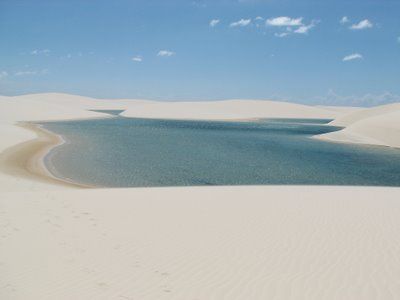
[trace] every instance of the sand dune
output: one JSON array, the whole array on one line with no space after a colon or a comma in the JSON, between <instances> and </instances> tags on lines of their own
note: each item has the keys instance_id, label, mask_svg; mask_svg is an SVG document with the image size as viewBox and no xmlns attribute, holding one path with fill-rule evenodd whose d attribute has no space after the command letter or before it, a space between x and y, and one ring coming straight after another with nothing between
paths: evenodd
<instances>
[{"instance_id":1,"label":"sand dune","mask_svg":"<svg viewBox=\"0 0 400 300\"><path fill-rule=\"evenodd\" d=\"M215 188L177 188L94 190L62 192L4 193L0 199L0 241L1 299L38 299L42 300L101 299L233 299L318 300L343 299L384 300L400 298L399 280L400 240L398 232L400 225L399 189L349 187L219 187Z\"/></svg>"},{"instance_id":2,"label":"sand dune","mask_svg":"<svg viewBox=\"0 0 400 300\"><path fill-rule=\"evenodd\" d=\"M52 141L36 137L38 133L16 125L20 121L57 120L104 117L108 115L88 111L92 109L124 109L127 117L144 117L228 119L281 117L308 118L335 118L334 124L348 127L337 135L357 134L364 142L368 136L372 142L397 143L396 130L399 118L397 106L365 110L308 106L268 101L248 101L238 100L197 103L160 103L143 100L102 100L62 94L38 94L15 97L0 97L0 299L14 300L37 299L183 299L274 299L278 300L303 299L399 299L400 223L400 188L393 188L284 186L254 187L102 189L81 189L29 176L28 158L38 154L38 149ZM10 157L16 164L10 165Z\"/></svg>"},{"instance_id":3,"label":"sand dune","mask_svg":"<svg viewBox=\"0 0 400 300\"><path fill-rule=\"evenodd\" d=\"M327 110L331 110L343 113L347 113L346 114L362 110L364 109L362 107L358 107L342 106L330 106L318 105L315 107L321 108Z\"/></svg>"},{"instance_id":4,"label":"sand dune","mask_svg":"<svg viewBox=\"0 0 400 300\"><path fill-rule=\"evenodd\" d=\"M346 127L343 130L318 136L318 138L334 141L368 144L381 145L400 148L400 103L395 103L393 104L385 105L372 108L364 109L346 114L335 119L331 124L333 125Z\"/></svg>"},{"instance_id":5,"label":"sand dune","mask_svg":"<svg viewBox=\"0 0 400 300\"><path fill-rule=\"evenodd\" d=\"M334 119L350 111L337 110L329 108L317 107L284 102L261 100L237 100L186 102L160 102L136 99L97 99L73 95L53 93L45 93L19 96L0 99L0 104L3 109L1 116L3 121L51 120L90 117L98 117L98 114L87 110L116 109L126 110L122 115L126 117L155 118L194 119L239 119L279 117L286 118L321 118Z\"/></svg>"},{"instance_id":6,"label":"sand dune","mask_svg":"<svg viewBox=\"0 0 400 300\"><path fill-rule=\"evenodd\" d=\"M122 115L128 117L164 118L175 119L206 119L210 120L221 119L240 119L263 118L320 118L333 119L344 113L327 109L291 103L283 102L260 100L224 100L226 101L200 102L172 102L168 103L158 102L154 102L150 104L127 109Z\"/></svg>"}]
</instances>

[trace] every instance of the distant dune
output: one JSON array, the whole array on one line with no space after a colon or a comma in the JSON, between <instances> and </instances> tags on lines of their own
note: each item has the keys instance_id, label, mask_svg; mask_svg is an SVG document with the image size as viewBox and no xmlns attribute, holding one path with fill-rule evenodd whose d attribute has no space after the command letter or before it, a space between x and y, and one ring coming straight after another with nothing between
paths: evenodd
<instances>
[{"instance_id":1,"label":"distant dune","mask_svg":"<svg viewBox=\"0 0 400 300\"><path fill-rule=\"evenodd\" d=\"M364 109L348 113L338 117L329 124L333 125L346 127L343 130L318 136L318 138L332 141L356 143L381 145L400 148L400 103L396 103L370 108Z\"/></svg>"},{"instance_id":2,"label":"distant dune","mask_svg":"<svg viewBox=\"0 0 400 300\"><path fill-rule=\"evenodd\" d=\"M180 102L155 102L128 109L121 115L128 117L162 118L177 119L206 119L210 120L221 119L240 119L263 118L316 118L333 119L344 113L335 110L292 103L284 102L261 100L225 100L223 101Z\"/></svg>"},{"instance_id":3,"label":"distant dune","mask_svg":"<svg viewBox=\"0 0 400 300\"><path fill-rule=\"evenodd\" d=\"M275 118L318 118L335 119L352 109L338 110L331 108L317 107L285 102L262 100L234 100L187 102L165 102L136 99L98 99L80 96L56 93L46 93L0 98L0 104L3 109L0 113L3 120L15 121L30 120L50 120L88 117L86 118L102 116L97 113L87 111L89 110L112 109L126 110L122 115L126 117L155 118L184 119L224 119Z\"/></svg>"}]
</instances>

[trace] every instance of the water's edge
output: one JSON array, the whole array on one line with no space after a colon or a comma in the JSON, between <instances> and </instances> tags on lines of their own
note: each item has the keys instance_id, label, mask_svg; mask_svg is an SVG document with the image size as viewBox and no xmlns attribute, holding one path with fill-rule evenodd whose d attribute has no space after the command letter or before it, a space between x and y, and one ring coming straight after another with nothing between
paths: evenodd
<instances>
[{"instance_id":1,"label":"water's edge","mask_svg":"<svg viewBox=\"0 0 400 300\"><path fill-rule=\"evenodd\" d=\"M44 159L54 148L59 146L64 143L63 137L44 128L39 124L31 122L19 122L15 125L26 130L32 131L36 136L34 139L25 141L10 147L1 153L0 158L0 168L3 173L8 174L14 177L20 177L39 182L52 185L57 185L70 188L85 188L86 186L73 182L69 182L57 177L52 174L46 165Z\"/></svg>"}]
</instances>

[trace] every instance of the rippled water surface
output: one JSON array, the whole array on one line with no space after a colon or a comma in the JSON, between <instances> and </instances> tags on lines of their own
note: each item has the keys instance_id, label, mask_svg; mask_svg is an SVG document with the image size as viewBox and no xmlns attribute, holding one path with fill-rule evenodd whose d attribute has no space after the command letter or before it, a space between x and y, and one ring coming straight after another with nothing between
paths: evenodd
<instances>
[{"instance_id":1,"label":"rippled water surface","mask_svg":"<svg viewBox=\"0 0 400 300\"><path fill-rule=\"evenodd\" d=\"M247 122L226 122L137 119L115 117L104 119L43 123L44 127L56 133L63 135L67 143L51 151L45 160L49 169L55 176L84 184L111 187L218 185L300 184L355 185L375 185L400 186L400 150L383 147L332 143L309 138L314 135L341 129L326 125L329 120L285 119L276 119Z\"/></svg>"}]
</instances>

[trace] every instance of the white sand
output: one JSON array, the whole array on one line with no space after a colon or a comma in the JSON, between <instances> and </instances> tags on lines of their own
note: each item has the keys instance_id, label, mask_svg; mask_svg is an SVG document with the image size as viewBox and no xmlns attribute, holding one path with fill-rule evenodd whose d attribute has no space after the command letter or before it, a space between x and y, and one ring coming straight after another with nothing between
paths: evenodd
<instances>
[{"instance_id":1,"label":"white sand","mask_svg":"<svg viewBox=\"0 0 400 300\"><path fill-rule=\"evenodd\" d=\"M320 118L333 119L343 114L343 112L339 112L335 110L284 102L252 100L224 100L226 101L200 102L154 102L148 105L143 105L127 109L122 115L128 117L162 118L183 119L206 119L210 120L221 119L241 119L264 118Z\"/></svg>"},{"instance_id":2,"label":"white sand","mask_svg":"<svg viewBox=\"0 0 400 300\"><path fill-rule=\"evenodd\" d=\"M342 126L347 127L343 130L318 136L318 138L334 141L379 145L381 145L400 148L400 103L395 103L356 111L344 114L344 115L335 119L331 124L332 125Z\"/></svg>"},{"instance_id":3,"label":"white sand","mask_svg":"<svg viewBox=\"0 0 400 300\"><path fill-rule=\"evenodd\" d=\"M105 115L87 111L89 109L126 109L125 116L209 119L243 119L265 117L336 118L335 122L352 122L343 132L358 122L368 122L356 133L365 139L367 134L375 140L374 130L383 124L392 128L397 127L397 117L389 115L392 121L374 113L362 114L359 120L354 115L365 111L311 107L285 103L234 100L215 103L157 103L141 100L100 100L61 94L43 94L0 98L0 299L61 299L180 299L184 300L209 299L400 299L400 188L332 187L203 187L191 188L79 189L26 175L29 170L24 160L29 153L37 151L38 143L52 143L48 140L28 142L36 137L36 132L15 125L18 121L93 118ZM9 163L10 155L14 160L20 158L22 163L12 168ZM393 135L388 134L386 142L391 144Z\"/></svg>"},{"instance_id":4,"label":"white sand","mask_svg":"<svg viewBox=\"0 0 400 300\"><path fill-rule=\"evenodd\" d=\"M0 199L0 272L1 280L0 299L38 299L42 300L101 299L241 299L309 300L334 299L391 300L400 299L400 194L399 189L382 188L328 187L220 187L216 188L179 188L127 189L24 193L3 193Z\"/></svg>"}]
</instances>

